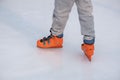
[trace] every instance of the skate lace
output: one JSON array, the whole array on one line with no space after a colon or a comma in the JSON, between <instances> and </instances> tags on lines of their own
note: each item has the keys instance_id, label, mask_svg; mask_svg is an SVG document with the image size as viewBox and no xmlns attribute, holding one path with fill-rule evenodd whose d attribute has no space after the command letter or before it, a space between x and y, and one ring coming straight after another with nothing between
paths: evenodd
<instances>
[{"instance_id":1,"label":"skate lace","mask_svg":"<svg viewBox=\"0 0 120 80\"><path fill-rule=\"evenodd\" d=\"M49 41L47 42L50 43L50 39L54 36L52 35L47 36L49 37L42 37L44 38L39 41L42 42L45 44L45 41Z\"/></svg>"}]
</instances>

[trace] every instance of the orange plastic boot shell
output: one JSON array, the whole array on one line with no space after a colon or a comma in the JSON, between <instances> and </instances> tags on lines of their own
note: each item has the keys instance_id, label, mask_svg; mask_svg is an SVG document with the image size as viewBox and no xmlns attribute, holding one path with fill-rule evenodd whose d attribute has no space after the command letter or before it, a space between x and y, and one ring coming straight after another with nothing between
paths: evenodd
<instances>
[{"instance_id":1,"label":"orange plastic boot shell","mask_svg":"<svg viewBox=\"0 0 120 80\"><path fill-rule=\"evenodd\" d=\"M89 45L91 44L82 44L81 48L82 48L83 51L89 60L90 62L92 59L92 57L94 53L94 44Z\"/></svg>"},{"instance_id":2,"label":"orange plastic boot shell","mask_svg":"<svg viewBox=\"0 0 120 80\"><path fill-rule=\"evenodd\" d=\"M53 36L49 41L48 43L48 41L42 42L39 40L37 42L37 47L42 48L62 48L63 40L63 38L59 38L55 36Z\"/></svg>"}]
</instances>

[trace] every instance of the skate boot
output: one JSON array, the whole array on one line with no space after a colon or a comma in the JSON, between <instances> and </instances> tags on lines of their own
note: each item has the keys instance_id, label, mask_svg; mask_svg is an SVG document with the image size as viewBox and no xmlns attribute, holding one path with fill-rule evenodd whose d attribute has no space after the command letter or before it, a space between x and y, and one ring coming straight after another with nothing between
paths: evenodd
<instances>
[{"instance_id":1,"label":"skate boot","mask_svg":"<svg viewBox=\"0 0 120 80\"><path fill-rule=\"evenodd\" d=\"M37 41L37 47L42 48L62 48L63 40L63 34L59 35L60 36L55 36L51 34L52 35L50 35L46 38L45 36L44 38Z\"/></svg>"},{"instance_id":2,"label":"skate boot","mask_svg":"<svg viewBox=\"0 0 120 80\"><path fill-rule=\"evenodd\" d=\"M84 38L84 42L81 46L82 49L84 53L87 57L90 62L92 59L93 53L94 55L94 38L88 37L90 36L85 36Z\"/></svg>"}]
</instances>

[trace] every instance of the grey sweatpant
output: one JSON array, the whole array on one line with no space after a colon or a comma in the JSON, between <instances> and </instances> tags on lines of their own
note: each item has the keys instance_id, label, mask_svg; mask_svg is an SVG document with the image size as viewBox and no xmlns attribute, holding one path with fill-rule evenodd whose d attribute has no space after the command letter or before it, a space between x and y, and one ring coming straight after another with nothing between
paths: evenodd
<instances>
[{"instance_id":1,"label":"grey sweatpant","mask_svg":"<svg viewBox=\"0 0 120 80\"><path fill-rule=\"evenodd\" d=\"M52 34L54 35L58 35L63 34L65 26L69 16L69 12L70 13L74 3L76 3L77 8L79 16L79 20L81 25L81 34L83 35L87 35L93 37L95 37L94 24L92 12L92 5L91 0L55 0L55 7L53 15L53 21L51 29Z\"/></svg>"}]
</instances>

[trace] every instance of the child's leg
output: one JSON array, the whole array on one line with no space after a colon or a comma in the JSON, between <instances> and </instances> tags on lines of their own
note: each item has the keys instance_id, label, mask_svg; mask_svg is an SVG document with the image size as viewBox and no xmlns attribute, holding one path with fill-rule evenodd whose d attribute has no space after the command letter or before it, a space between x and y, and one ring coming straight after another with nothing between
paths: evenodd
<instances>
[{"instance_id":1,"label":"child's leg","mask_svg":"<svg viewBox=\"0 0 120 80\"><path fill-rule=\"evenodd\" d=\"M81 25L81 34L83 35L92 36L90 37L95 37L94 24L92 12L92 5L91 0L76 0L77 9L78 9L79 18Z\"/></svg>"},{"instance_id":2,"label":"child's leg","mask_svg":"<svg viewBox=\"0 0 120 80\"><path fill-rule=\"evenodd\" d=\"M74 3L74 0L55 0L55 7L53 15L53 23L50 31L51 31L52 34L50 36L46 37L44 37L44 38L37 41L37 46L41 48L57 48L62 47L63 41L63 37L62 39L63 35L62 36L63 32L63 31L65 27L69 14Z\"/></svg>"},{"instance_id":3,"label":"child's leg","mask_svg":"<svg viewBox=\"0 0 120 80\"><path fill-rule=\"evenodd\" d=\"M69 16L69 14L73 5L75 0L55 0L55 7L53 15L53 23L51 29L51 33L54 35L58 35L63 34L64 29Z\"/></svg>"},{"instance_id":4,"label":"child's leg","mask_svg":"<svg viewBox=\"0 0 120 80\"><path fill-rule=\"evenodd\" d=\"M85 54L91 62L92 56L94 53L94 39L95 37L94 24L92 12L92 5L91 0L76 0L76 4L78 9L79 18L81 25L81 34L84 35L84 39L83 37L84 42L81 47Z\"/></svg>"}]
</instances>

